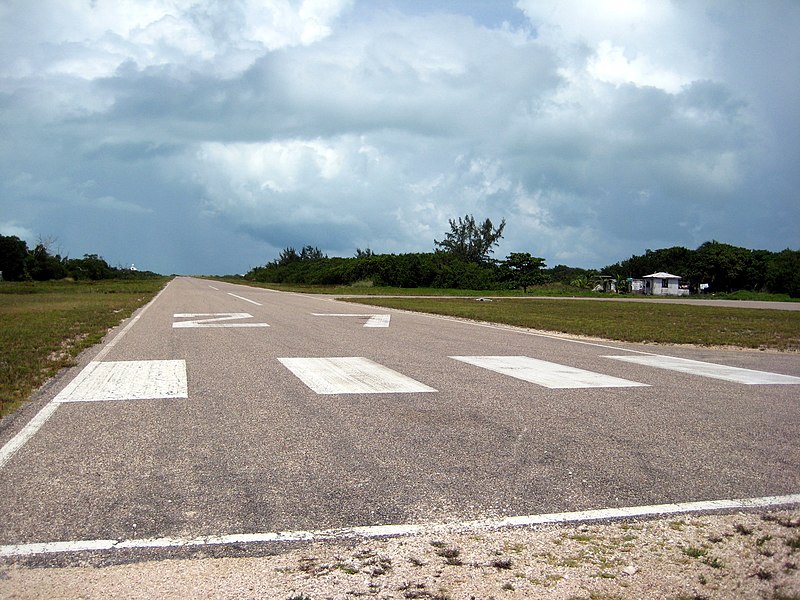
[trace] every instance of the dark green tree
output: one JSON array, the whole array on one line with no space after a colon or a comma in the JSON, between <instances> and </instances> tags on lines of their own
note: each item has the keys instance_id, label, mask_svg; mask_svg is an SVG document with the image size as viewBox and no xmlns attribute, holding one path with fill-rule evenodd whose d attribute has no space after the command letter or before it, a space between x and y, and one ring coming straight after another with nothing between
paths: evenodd
<instances>
[{"instance_id":1,"label":"dark green tree","mask_svg":"<svg viewBox=\"0 0 800 600\"><path fill-rule=\"evenodd\" d=\"M766 285L768 290L774 293L787 293L793 298L800 298L800 251L788 249L775 253L771 256L766 269Z\"/></svg>"},{"instance_id":2,"label":"dark green tree","mask_svg":"<svg viewBox=\"0 0 800 600\"><path fill-rule=\"evenodd\" d=\"M530 253L516 252L508 255L504 264L509 274L511 282L517 287L523 287L523 293L527 293L527 287L540 284L544 282L544 276L541 271L545 266L545 259L532 256Z\"/></svg>"},{"instance_id":3,"label":"dark green tree","mask_svg":"<svg viewBox=\"0 0 800 600\"><path fill-rule=\"evenodd\" d=\"M300 260L300 257L294 247L288 247L281 251L278 257L275 261L275 264L280 266L283 265L287 265Z\"/></svg>"},{"instance_id":4,"label":"dark green tree","mask_svg":"<svg viewBox=\"0 0 800 600\"><path fill-rule=\"evenodd\" d=\"M102 258L95 254L86 254L80 259L70 259L66 261L66 267L70 276L77 280L90 280L95 281L113 278L117 275L117 270L113 268Z\"/></svg>"},{"instance_id":5,"label":"dark green tree","mask_svg":"<svg viewBox=\"0 0 800 600\"><path fill-rule=\"evenodd\" d=\"M314 247L307 245L302 248L300 255L300 260L318 260L323 258L327 258L318 247Z\"/></svg>"},{"instance_id":6,"label":"dark green tree","mask_svg":"<svg viewBox=\"0 0 800 600\"><path fill-rule=\"evenodd\" d=\"M29 252L26 242L15 236L0 236L0 270L2 273L2 279L10 281L19 281L26 278L26 261Z\"/></svg>"},{"instance_id":7,"label":"dark green tree","mask_svg":"<svg viewBox=\"0 0 800 600\"><path fill-rule=\"evenodd\" d=\"M710 283L710 291L717 292L727 292L742 289L754 289L747 279L747 275L750 270L752 259L752 251L745 248L738 247L712 240L701 245L694 254L691 278L692 282Z\"/></svg>"},{"instance_id":8,"label":"dark green tree","mask_svg":"<svg viewBox=\"0 0 800 600\"><path fill-rule=\"evenodd\" d=\"M53 256L49 253L47 245L43 242L39 242L27 258L27 270L33 280L40 281L47 281L66 277L67 273L60 256Z\"/></svg>"},{"instance_id":9,"label":"dark green tree","mask_svg":"<svg viewBox=\"0 0 800 600\"><path fill-rule=\"evenodd\" d=\"M474 263L482 263L489 262L491 254L501 238L505 225L505 219L501 220L500 224L496 229L488 218L479 226L472 215L466 215L463 219L459 216L458 221L449 220L451 231L445 234L445 239L440 241L434 239L434 243L438 250L455 256L467 262Z\"/></svg>"}]
</instances>

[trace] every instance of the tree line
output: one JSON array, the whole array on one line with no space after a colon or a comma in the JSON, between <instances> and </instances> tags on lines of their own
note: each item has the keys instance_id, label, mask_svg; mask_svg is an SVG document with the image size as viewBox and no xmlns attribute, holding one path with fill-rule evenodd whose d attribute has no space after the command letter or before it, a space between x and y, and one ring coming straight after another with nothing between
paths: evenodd
<instances>
[{"instance_id":1,"label":"tree line","mask_svg":"<svg viewBox=\"0 0 800 600\"><path fill-rule=\"evenodd\" d=\"M138 271L109 265L104 259L96 254L86 254L81 258L71 258L51 253L48 242L40 241L33 249L29 249L26 242L15 236L0 236L0 273L5 281L46 281L70 278L76 280L135 279L161 277L157 274L149 271Z\"/></svg>"},{"instance_id":2,"label":"tree line","mask_svg":"<svg viewBox=\"0 0 800 600\"><path fill-rule=\"evenodd\" d=\"M502 237L505 220L495 227L489 219L477 223L472 215L449 221L450 229L441 241L435 239L433 252L393 254L377 254L369 249L357 249L354 257L329 257L313 246L305 246L298 251L291 247L284 249L274 261L250 270L244 277L251 280L274 283L351 285L363 282L373 285L410 288L419 287L486 290L495 289L526 289L535 285L556 284L592 289L602 275L617 279L619 291L626 291L626 280L662 271L677 275L697 293L702 288L711 293L743 290L800 296L800 251L787 249L780 252L747 249L713 241L706 242L695 250L682 247L651 250L597 270L558 265L547 269L544 259L525 252L512 252L503 260L492 259L491 255Z\"/></svg>"},{"instance_id":3,"label":"tree line","mask_svg":"<svg viewBox=\"0 0 800 600\"><path fill-rule=\"evenodd\" d=\"M712 240L704 243L694 250L683 247L673 247L656 250L646 250L644 255L634 255L629 258L604 268L603 272L623 282L630 277L638 277L660 271L664 271L681 276L683 284L687 284L693 293L701 292L701 285L707 293L733 292L741 290L789 295L796 298L800 296L800 251L788 249L778 252L763 250L752 250Z\"/></svg>"},{"instance_id":4,"label":"tree line","mask_svg":"<svg viewBox=\"0 0 800 600\"><path fill-rule=\"evenodd\" d=\"M471 214L450 222L450 229L441 240L434 240L435 250L431 252L392 254L376 254L370 249L357 249L354 257L329 257L313 246L305 246L299 251L291 247L284 249L274 261L250 270L244 277L254 281L277 283L351 285L366 281L371 285L410 288L420 287L470 289L496 289L502 287L526 287L546 282L541 270L545 267L544 259L533 256L529 253L513 253L504 261L493 260L491 255L502 237L505 221L496 226L488 219L478 223Z\"/></svg>"}]
</instances>

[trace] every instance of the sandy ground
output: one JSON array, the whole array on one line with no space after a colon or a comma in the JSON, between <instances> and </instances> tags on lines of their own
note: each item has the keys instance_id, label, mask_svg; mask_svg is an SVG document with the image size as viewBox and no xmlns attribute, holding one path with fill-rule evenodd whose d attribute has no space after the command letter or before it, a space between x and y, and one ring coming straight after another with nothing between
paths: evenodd
<instances>
[{"instance_id":1,"label":"sandy ground","mask_svg":"<svg viewBox=\"0 0 800 600\"><path fill-rule=\"evenodd\" d=\"M92 566L33 568L12 563L0 564L0 598L71 598L214 598L304 600L364 598L471 599L565 598L570 599L665 598L669 599L758 598L779 600L800 599L800 509L753 513L688 515L667 519L509 529L441 535L426 535L348 542L322 542L296 547L276 555L256 558L204 558L163 560L102 567Z\"/></svg>"}]
</instances>

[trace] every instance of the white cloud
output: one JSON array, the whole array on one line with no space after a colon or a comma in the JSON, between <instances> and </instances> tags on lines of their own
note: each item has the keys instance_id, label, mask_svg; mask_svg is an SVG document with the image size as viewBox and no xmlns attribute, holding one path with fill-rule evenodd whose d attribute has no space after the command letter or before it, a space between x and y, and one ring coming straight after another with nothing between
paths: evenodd
<instances>
[{"instance_id":1,"label":"white cloud","mask_svg":"<svg viewBox=\"0 0 800 600\"><path fill-rule=\"evenodd\" d=\"M675 94L683 84L713 75L714 61L710 48L718 41L719 31L709 19L704 2L678 4L670 0L652 0L645 2L634 0L608 0L600 3L590 0L518 0L518 5L530 19L543 42L557 49L570 68L587 73L600 81L653 86Z\"/></svg>"},{"instance_id":2,"label":"white cloud","mask_svg":"<svg viewBox=\"0 0 800 600\"><path fill-rule=\"evenodd\" d=\"M654 66L646 56L638 56L629 59L626 55L623 47L615 46L608 40L603 40L597 47L595 54L588 59L587 66L587 72L594 78L600 81L616 84L630 83L640 86L650 86L659 88L672 93L678 93L685 84L690 83L688 78L670 70Z\"/></svg>"},{"instance_id":3,"label":"white cloud","mask_svg":"<svg viewBox=\"0 0 800 600\"><path fill-rule=\"evenodd\" d=\"M217 0L199 3L192 0L116 0L70 1L42 0L33 8L18 0L7 11L0 25L0 33L6 40L2 45L6 58L2 74L14 77L33 77L42 72L92 79L111 76L120 65L130 61L141 70L151 66L167 65L207 69L228 77L241 72L265 52L287 47L312 44L328 36L333 22L351 6L350 0L305 0L299 3L286 0L225 2Z\"/></svg>"}]
</instances>

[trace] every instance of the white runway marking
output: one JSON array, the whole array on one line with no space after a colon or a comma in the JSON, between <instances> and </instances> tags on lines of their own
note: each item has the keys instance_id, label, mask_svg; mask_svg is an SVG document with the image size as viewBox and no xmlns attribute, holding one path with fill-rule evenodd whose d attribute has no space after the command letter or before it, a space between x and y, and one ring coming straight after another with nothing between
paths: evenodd
<instances>
[{"instance_id":1,"label":"white runway marking","mask_svg":"<svg viewBox=\"0 0 800 600\"><path fill-rule=\"evenodd\" d=\"M210 287L211 289L216 291L220 291L219 288L215 287L216 286L209 285L209 289Z\"/></svg>"},{"instance_id":2,"label":"white runway marking","mask_svg":"<svg viewBox=\"0 0 800 600\"><path fill-rule=\"evenodd\" d=\"M230 534L201 537L170 537L118 540L81 540L5 545L0 547L0 557L15 557L47 554L134 549L197 547L219 545L283 542L318 541L332 541L348 539L367 539L416 535L474 532L516 527L655 517L702 512L757 509L800 504L800 494L782 496L678 503L531 515L448 523L435 523L382 525L320 530Z\"/></svg>"},{"instance_id":3,"label":"white runway marking","mask_svg":"<svg viewBox=\"0 0 800 600\"><path fill-rule=\"evenodd\" d=\"M146 361L90 362L79 375L54 398L54 403L73 402L130 400L188 398L186 365L184 360L152 360Z\"/></svg>"},{"instance_id":4,"label":"white runway marking","mask_svg":"<svg viewBox=\"0 0 800 600\"><path fill-rule=\"evenodd\" d=\"M337 314L331 313L312 313L313 316L336 317L347 317L366 318L367 320L363 327L368 328L389 328L391 314L355 314L347 313L343 314L341 313Z\"/></svg>"},{"instance_id":5,"label":"white runway marking","mask_svg":"<svg viewBox=\"0 0 800 600\"><path fill-rule=\"evenodd\" d=\"M653 367L681 372L687 374L703 376L748 385L781 384L800 384L800 377L786 375L729 366L675 357L656 355L638 355L636 356L605 356L608 358Z\"/></svg>"},{"instance_id":6,"label":"white runway marking","mask_svg":"<svg viewBox=\"0 0 800 600\"><path fill-rule=\"evenodd\" d=\"M262 304L244 297L228 292L228 296L229 295L236 298L250 303L258 306L262 306Z\"/></svg>"},{"instance_id":7,"label":"white runway marking","mask_svg":"<svg viewBox=\"0 0 800 600\"><path fill-rule=\"evenodd\" d=\"M615 377L524 356L451 356L450 358L545 387L553 389L624 387L640 387L648 385Z\"/></svg>"},{"instance_id":8,"label":"white runway marking","mask_svg":"<svg viewBox=\"0 0 800 600\"><path fill-rule=\"evenodd\" d=\"M173 328L230 328L253 327L269 327L268 324L259 322L243 323L222 323L225 321L230 321L250 318L254 317L248 313L176 313L173 318L189 319L187 320L173 322Z\"/></svg>"},{"instance_id":9,"label":"white runway marking","mask_svg":"<svg viewBox=\"0 0 800 600\"><path fill-rule=\"evenodd\" d=\"M362 357L342 357L340 358L278 358L280 362L317 394L350 394L435 392L438 391L384 366Z\"/></svg>"},{"instance_id":10,"label":"white runway marking","mask_svg":"<svg viewBox=\"0 0 800 600\"><path fill-rule=\"evenodd\" d=\"M49 419L59 406L57 402L51 401L43 407L25 427L0 449L0 468L2 468L10 459L44 424Z\"/></svg>"}]
</instances>

